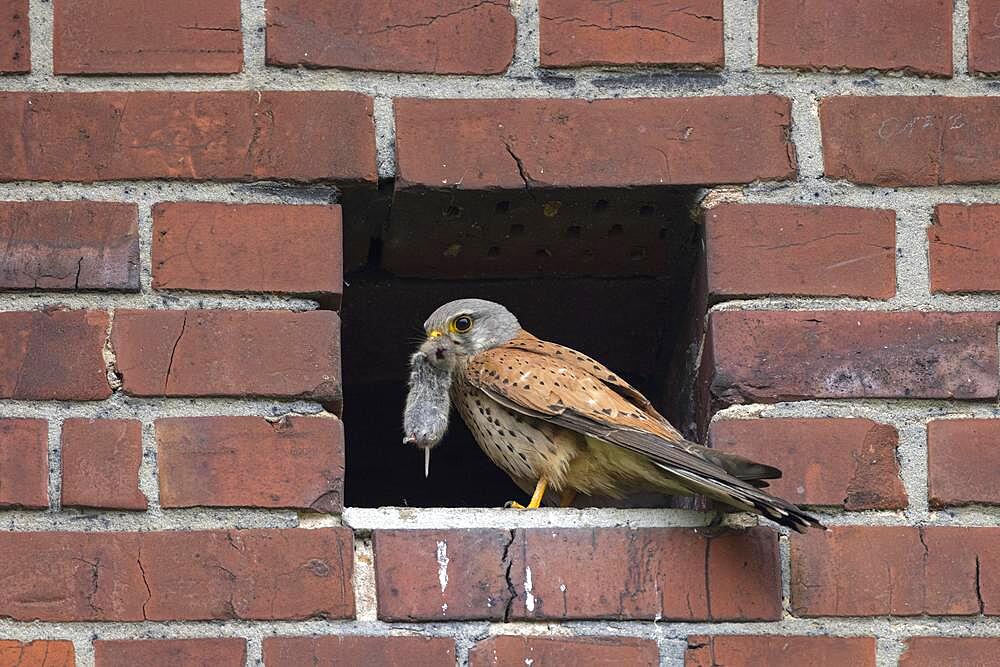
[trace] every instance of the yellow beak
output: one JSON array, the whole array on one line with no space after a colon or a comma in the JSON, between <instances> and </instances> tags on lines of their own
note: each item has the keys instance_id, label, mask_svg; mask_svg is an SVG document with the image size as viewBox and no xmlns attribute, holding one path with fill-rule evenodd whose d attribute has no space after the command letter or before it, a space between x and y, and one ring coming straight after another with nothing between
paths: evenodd
<instances>
[{"instance_id":1,"label":"yellow beak","mask_svg":"<svg viewBox=\"0 0 1000 667\"><path fill-rule=\"evenodd\" d=\"M441 336L442 332L436 329L429 332L428 333L428 338L433 339Z\"/></svg>"}]
</instances>

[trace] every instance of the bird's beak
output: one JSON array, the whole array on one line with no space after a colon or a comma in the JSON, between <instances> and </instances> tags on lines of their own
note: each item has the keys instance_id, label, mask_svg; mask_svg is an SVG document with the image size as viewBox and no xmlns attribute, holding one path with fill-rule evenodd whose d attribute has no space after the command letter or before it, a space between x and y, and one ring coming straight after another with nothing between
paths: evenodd
<instances>
[{"instance_id":1,"label":"bird's beak","mask_svg":"<svg viewBox=\"0 0 1000 667\"><path fill-rule=\"evenodd\" d=\"M434 339L439 337L443 334L440 330L434 329L428 332L428 338L430 339Z\"/></svg>"}]
</instances>

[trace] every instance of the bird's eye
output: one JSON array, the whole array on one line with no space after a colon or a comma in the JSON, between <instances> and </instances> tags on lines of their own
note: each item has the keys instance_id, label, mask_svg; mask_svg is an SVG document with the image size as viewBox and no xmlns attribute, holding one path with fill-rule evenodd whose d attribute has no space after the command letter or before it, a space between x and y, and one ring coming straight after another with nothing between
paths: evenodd
<instances>
[{"instance_id":1,"label":"bird's eye","mask_svg":"<svg viewBox=\"0 0 1000 667\"><path fill-rule=\"evenodd\" d=\"M461 333L466 333L471 329L473 322L472 318L468 316L461 316L454 319L451 324L451 327L454 332Z\"/></svg>"}]
</instances>

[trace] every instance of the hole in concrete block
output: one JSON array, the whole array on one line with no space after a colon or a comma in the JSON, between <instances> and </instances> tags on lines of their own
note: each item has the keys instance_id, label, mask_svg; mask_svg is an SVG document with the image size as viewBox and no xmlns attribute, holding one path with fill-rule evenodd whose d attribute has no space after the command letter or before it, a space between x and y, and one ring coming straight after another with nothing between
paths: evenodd
<instances>
[{"instance_id":1,"label":"hole in concrete block","mask_svg":"<svg viewBox=\"0 0 1000 667\"><path fill-rule=\"evenodd\" d=\"M411 190L398 189L367 266L348 273L343 308L344 418L347 435L346 505L363 507L394 506L497 507L524 494L481 451L457 414L453 413L447 437L432 453L430 479L424 479L422 452L402 445L401 415L407 389L408 357L424 337L422 323L433 310L449 300L474 296L504 303L534 335L567 345L601 360L640 389L681 429L680 415L687 412L689 383L677 381L670 369L686 345L690 323L684 319L700 242L690 211L694 209L694 189L648 188L626 189L478 192ZM450 206L462 212L460 218L449 217Z\"/></svg>"}]
</instances>

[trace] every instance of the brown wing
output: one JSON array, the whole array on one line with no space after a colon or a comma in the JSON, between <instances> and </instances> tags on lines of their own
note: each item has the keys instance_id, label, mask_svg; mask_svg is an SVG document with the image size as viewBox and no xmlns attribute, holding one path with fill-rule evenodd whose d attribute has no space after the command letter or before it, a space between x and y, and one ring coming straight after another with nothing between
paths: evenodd
<instances>
[{"instance_id":1,"label":"brown wing","mask_svg":"<svg viewBox=\"0 0 1000 667\"><path fill-rule=\"evenodd\" d=\"M730 473L727 469L702 455L705 448L687 441L654 410L640 393L598 363L571 349L536 339L529 334L520 336L507 344L479 354L471 359L465 370L466 379L494 399L514 410L642 454L669 473L686 482L691 489L745 510L755 511L797 529L816 521L791 504L768 495ZM714 452L712 458L721 459L727 455ZM759 466L766 471L780 472L766 466Z\"/></svg>"}]
</instances>

